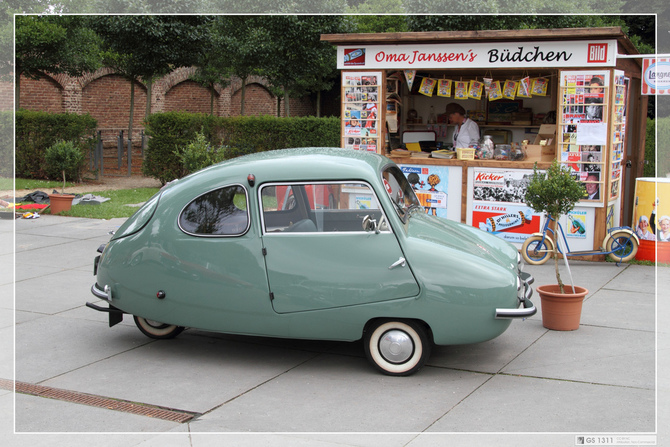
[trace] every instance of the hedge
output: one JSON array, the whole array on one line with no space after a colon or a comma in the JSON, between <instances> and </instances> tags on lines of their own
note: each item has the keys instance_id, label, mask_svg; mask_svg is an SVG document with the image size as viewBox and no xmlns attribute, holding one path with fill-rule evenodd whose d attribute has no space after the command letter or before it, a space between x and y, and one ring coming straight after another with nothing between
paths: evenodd
<instances>
[{"instance_id":1,"label":"hedge","mask_svg":"<svg viewBox=\"0 0 670 447\"><path fill-rule=\"evenodd\" d=\"M657 135L657 140L658 146L656 146L656 173L658 177L666 177L670 172L670 117L657 118L655 120Z\"/></svg>"},{"instance_id":2,"label":"hedge","mask_svg":"<svg viewBox=\"0 0 670 447\"><path fill-rule=\"evenodd\" d=\"M59 141L73 141L83 152L91 146L97 125L97 121L88 114L81 115L70 113L56 114L38 111L18 110L16 114L16 177L42 179L48 178L45 168L44 156L46 149Z\"/></svg>"},{"instance_id":3,"label":"hedge","mask_svg":"<svg viewBox=\"0 0 670 447\"><path fill-rule=\"evenodd\" d=\"M13 135L12 122L14 115L14 111L2 111L0 114L0 177L12 178L14 172L13 165L14 162L13 157L12 139Z\"/></svg>"},{"instance_id":4,"label":"hedge","mask_svg":"<svg viewBox=\"0 0 670 447\"><path fill-rule=\"evenodd\" d=\"M338 147L340 143L340 120L335 117L326 118L306 117L279 118L270 116L250 117L214 117L209 115L180 112L167 112L150 115L146 123L145 132L150 137L146 151L143 166L144 175L156 178L163 183L179 178L185 174L179 155L196 137L196 132L202 132L214 146L223 146L227 159L249 153L287 148L304 147Z\"/></svg>"}]
</instances>

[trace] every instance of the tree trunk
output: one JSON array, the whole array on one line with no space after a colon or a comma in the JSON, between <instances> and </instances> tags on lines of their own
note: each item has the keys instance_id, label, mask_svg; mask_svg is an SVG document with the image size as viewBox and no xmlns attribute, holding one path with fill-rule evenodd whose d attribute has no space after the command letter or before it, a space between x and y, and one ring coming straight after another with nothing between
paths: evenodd
<instances>
[{"instance_id":1,"label":"tree trunk","mask_svg":"<svg viewBox=\"0 0 670 447\"><path fill-rule=\"evenodd\" d=\"M241 96L241 102L240 115L244 116L245 114L245 103L246 83L246 77L242 79Z\"/></svg>"},{"instance_id":2,"label":"tree trunk","mask_svg":"<svg viewBox=\"0 0 670 447\"><path fill-rule=\"evenodd\" d=\"M320 89L317 93L316 106L316 117L319 118L321 117L321 91Z\"/></svg>"},{"instance_id":3,"label":"tree trunk","mask_svg":"<svg viewBox=\"0 0 670 447\"><path fill-rule=\"evenodd\" d=\"M290 117L290 101L289 94L285 91L284 95L285 111L285 115L286 117Z\"/></svg>"},{"instance_id":4,"label":"tree trunk","mask_svg":"<svg viewBox=\"0 0 670 447\"><path fill-rule=\"evenodd\" d=\"M151 113L151 109L152 89L153 83L151 79L146 82L147 88L147 95L145 113L145 120L146 118L147 120Z\"/></svg>"},{"instance_id":5,"label":"tree trunk","mask_svg":"<svg viewBox=\"0 0 670 447\"><path fill-rule=\"evenodd\" d=\"M133 123L134 113L134 98L135 90L134 79L131 79L130 105L130 118L129 122L128 139L132 140Z\"/></svg>"},{"instance_id":6,"label":"tree trunk","mask_svg":"<svg viewBox=\"0 0 670 447\"><path fill-rule=\"evenodd\" d=\"M18 111L20 107L20 81L21 75L17 73L15 81L15 111Z\"/></svg>"}]
</instances>

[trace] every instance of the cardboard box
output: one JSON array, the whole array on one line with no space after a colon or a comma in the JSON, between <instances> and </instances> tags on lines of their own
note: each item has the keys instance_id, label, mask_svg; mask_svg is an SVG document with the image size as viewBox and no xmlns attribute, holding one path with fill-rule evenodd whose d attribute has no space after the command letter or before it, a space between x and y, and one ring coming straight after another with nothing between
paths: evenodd
<instances>
[{"instance_id":1,"label":"cardboard box","mask_svg":"<svg viewBox=\"0 0 670 447\"><path fill-rule=\"evenodd\" d=\"M529 144L527 150L527 156L525 161L551 161L556 158L556 125L552 124L542 124L532 144ZM548 143L544 146L540 144L544 139Z\"/></svg>"},{"instance_id":2,"label":"cardboard box","mask_svg":"<svg viewBox=\"0 0 670 447\"><path fill-rule=\"evenodd\" d=\"M555 144L549 146L533 145L527 145L526 158L524 161L528 161L532 162L537 161L551 161L556 158L556 148Z\"/></svg>"},{"instance_id":3,"label":"cardboard box","mask_svg":"<svg viewBox=\"0 0 670 447\"><path fill-rule=\"evenodd\" d=\"M540 145L541 140L547 140L551 139L553 144L556 137L556 125L552 124L544 124L541 125L533 143L536 145Z\"/></svg>"}]
</instances>

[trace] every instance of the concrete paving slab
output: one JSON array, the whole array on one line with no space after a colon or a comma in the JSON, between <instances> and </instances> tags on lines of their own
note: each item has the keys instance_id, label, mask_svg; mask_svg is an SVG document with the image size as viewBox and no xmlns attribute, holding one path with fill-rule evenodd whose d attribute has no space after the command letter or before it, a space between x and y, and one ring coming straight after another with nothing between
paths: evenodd
<instances>
[{"instance_id":1,"label":"concrete paving slab","mask_svg":"<svg viewBox=\"0 0 670 447\"><path fill-rule=\"evenodd\" d=\"M178 426L178 423L169 421L84 405L69 403L52 399L46 399L29 395L16 394L16 433L32 433L39 432L48 433L119 432L126 433L149 432L162 432ZM66 410L70 417L66 420L58 416ZM35 419L40 420L40 424L33 423Z\"/></svg>"},{"instance_id":2,"label":"concrete paving slab","mask_svg":"<svg viewBox=\"0 0 670 447\"><path fill-rule=\"evenodd\" d=\"M105 242L105 239L97 238L98 239L80 240L76 240L69 242L64 241L59 244L49 244L24 250L17 250L15 257L18 270L18 265L30 265L32 269L40 269L44 267L57 268L64 270L76 268L86 267L92 272L94 258L98 254L96 251L100 244ZM50 240L55 238L47 238Z\"/></svg>"},{"instance_id":3,"label":"concrete paving slab","mask_svg":"<svg viewBox=\"0 0 670 447\"><path fill-rule=\"evenodd\" d=\"M67 389L75 389L87 393L140 402L192 412L203 413L243 394L280 375L315 356L314 353L220 340L203 340L192 337L187 332L172 340L153 341L130 351L120 353L79 370L72 370L43 383L49 386ZM105 338L114 340L118 335L104 330ZM147 340L138 330L134 330L135 338L141 337ZM95 339L89 338L91 345L96 346Z\"/></svg>"},{"instance_id":4,"label":"concrete paving slab","mask_svg":"<svg viewBox=\"0 0 670 447\"><path fill-rule=\"evenodd\" d=\"M0 309L4 309L13 310L14 306L14 284L10 283L8 284L4 284L0 285Z\"/></svg>"},{"instance_id":5,"label":"concrete paving slab","mask_svg":"<svg viewBox=\"0 0 670 447\"><path fill-rule=\"evenodd\" d=\"M434 368L424 368L419 374L403 378L383 376L369 369L365 360L328 355L322 355L280 376L191 422L192 432L252 431L256 432L418 432L426 429L447 410L457 404L485 382L491 376L483 374Z\"/></svg>"},{"instance_id":6,"label":"concrete paving slab","mask_svg":"<svg viewBox=\"0 0 670 447\"><path fill-rule=\"evenodd\" d=\"M656 291L655 282L656 273L653 267L638 265L630 265L619 274L615 276L605 285L604 289L610 290L627 291L641 293L646 293L655 295Z\"/></svg>"},{"instance_id":7,"label":"concrete paving slab","mask_svg":"<svg viewBox=\"0 0 670 447\"><path fill-rule=\"evenodd\" d=\"M12 285L14 280L14 274L15 270L14 261L14 253L8 253L0 255L0 285Z\"/></svg>"},{"instance_id":8,"label":"concrete paving slab","mask_svg":"<svg viewBox=\"0 0 670 447\"><path fill-rule=\"evenodd\" d=\"M441 447L447 445L451 445L461 447L481 447L485 446L506 447L533 446L531 447L563 447L576 445L575 436L571 434L530 434L526 433L522 434L506 433L505 432L492 434L458 434L452 433L444 435L434 433L432 434L419 434L415 439L408 443L406 447Z\"/></svg>"},{"instance_id":9,"label":"concrete paving slab","mask_svg":"<svg viewBox=\"0 0 670 447\"><path fill-rule=\"evenodd\" d=\"M430 427L428 431L443 432L579 432L593 433L653 432L655 428L655 390L597 385L568 381L503 375L493 377L466 399Z\"/></svg>"},{"instance_id":10,"label":"concrete paving slab","mask_svg":"<svg viewBox=\"0 0 670 447\"><path fill-rule=\"evenodd\" d=\"M0 378L12 378L14 374L14 328L11 326L0 329Z\"/></svg>"},{"instance_id":11,"label":"concrete paving slab","mask_svg":"<svg viewBox=\"0 0 670 447\"><path fill-rule=\"evenodd\" d=\"M108 235L108 232L117 230L126 219L122 218L117 218L108 220L71 218L64 218L68 220L62 220L61 216L44 215L40 219L34 220L21 220L17 221L17 228L20 235L35 236L45 235L50 237L84 239Z\"/></svg>"},{"instance_id":12,"label":"concrete paving slab","mask_svg":"<svg viewBox=\"0 0 670 447\"><path fill-rule=\"evenodd\" d=\"M580 325L590 325L624 329L628 329L653 332L656 324L656 296L652 293L646 293L616 289L601 289L584 301Z\"/></svg>"},{"instance_id":13,"label":"concrete paving slab","mask_svg":"<svg viewBox=\"0 0 670 447\"><path fill-rule=\"evenodd\" d=\"M46 380L83 367L149 343L149 339L138 335L136 331L128 327L118 327L112 337L105 324L81 320L75 325L72 320L58 316L51 316L30 321L16 325L16 380L32 383L40 383ZM117 367L122 370L126 367L121 363Z\"/></svg>"},{"instance_id":14,"label":"concrete paving slab","mask_svg":"<svg viewBox=\"0 0 670 447\"><path fill-rule=\"evenodd\" d=\"M23 311L36 311L51 315L79 307L85 302L96 300L90 291L90 287L95 281L93 274L92 261L88 272L76 270L65 270L57 274L47 275L43 277L20 281L16 282L16 309ZM89 289L81 286L87 283L89 284Z\"/></svg>"},{"instance_id":15,"label":"concrete paving slab","mask_svg":"<svg viewBox=\"0 0 670 447\"><path fill-rule=\"evenodd\" d=\"M0 308L0 330L7 328L13 328L14 324L14 312L10 309L4 309Z\"/></svg>"},{"instance_id":16,"label":"concrete paving slab","mask_svg":"<svg viewBox=\"0 0 670 447\"><path fill-rule=\"evenodd\" d=\"M28 251L43 250L44 257L24 256L16 266L17 281L24 282L23 294L46 277L62 271L53 260L69 263L64 282L53 288L54 303L47 304L23 295L24 310L16 312L17 359L22 366L18 380L158 405L168 402L212 410L192 422L163 429L168 435L151 434L131 435L36 435L12 436L10 444L62 446L163 445L193 447L227 444L239 445L410 446L459 445L534 446L575 445L575 432L611 432L653 430L655 386L653 375L653 356L646 348L654 343L652 295L658 290L670 290L670 269L608 263L571 262L575 282L590 289L580 329L571 334L544 330L539 314L525 321L514 322L504 335L484 344L436 349L426 367L412 378L390 378L376 373L364 358L361 343L274 340L257 337L240 337L189 330L172 343L152 342L141 334L129 318L110 330L106 315L84 308L84 302L94 300L89 291L96 247L108 240L108 222L53 216L20 222L19 236L23 244L40 243L44 245L24 247ZM658 420L670 419L667 403L670 396L670 330L662 323L658 329ZM82 405L59 403L31 413L30 425L45 423L70 427ZM350 431L382 421L389 426L409 411L411 423L425 428L394 434L374 432L366 437ZM526 266L536 278L535 286L555 282L552 262L541 266ZM0 253L0 293L8 272L14 268L14 255ZM11 378L13 357L10 349L2 349L0 378ZM13 394L0 390L0 414L11 415ZM3 318L0 312L0 347L11 345L12 327L1 328ZM317 427L316 432L274 433L274 426L294 426L300 429ZM670 314L670 302L656 300L659 323ZM228 431L229 425L257 432L215 434L221 425ZM659 445L670 438L670 431L659 425ZM103 410L114 427L119 412ZM345 427L335 435L320 427ZM525 433L528 420L537 434ZM54 241L63 242L60 255L55 248ZM549 421L550 413L558 414L560 421ZM472 377L481 377L484 383L472 384ZM36 406L48 399L33 397ZM537 293L533 301L541 308ZM533 377L539 373L552 378Z\"/></svg>"},{"instance_id":17,"label":"concrete paving slab","mask_svg":"<svg viewBox=\"0 0 670 447\"><path fill-rule=\"evenodd\" d=\"M60 274L70 268L64 267L65 266L55 267L36 266L29 259L23 263L17 261L15 265L15 279L16 283L26 280L33 279L37 279L41 281L46 277L51 275Z\"/></svg>"},{"instance_id":18,"label":"concrete paving slab","mask_svg":"<svg viewBox=\"0 0 670 447\"><path fill-rule=\"evenodd\" d=\"M435 346L427 365L488 373L495 373L499 372L547 331L541 324L540 320L526 320L524 321L514 321L508 330L500 336L487 342L468 345L446 346Z\"/></svg>"},{"instance_id":19,"label":"concrete paving slab","mask_svg":"<svg viewBox=\"0 0 670 447\"><path fill-rule=\"evenodd\" d=\"M640 388L654 390L655 384L655 337L653 332L627 331L599 327L583 326L578 331L549 331L535 343L504 368L504 372L508 374L557 379L562 380Z\"/></svg>"}]
</instances>

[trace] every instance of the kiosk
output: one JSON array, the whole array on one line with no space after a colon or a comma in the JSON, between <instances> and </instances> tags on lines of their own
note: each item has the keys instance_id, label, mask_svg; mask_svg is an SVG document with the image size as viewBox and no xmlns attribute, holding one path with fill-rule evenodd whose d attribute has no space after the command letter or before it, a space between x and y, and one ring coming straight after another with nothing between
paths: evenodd
<instances>
[{"instance_id":1,"label":"kiosk","mask_svg":"<svg viewBox=\"0 0 670 447\"><path fill-rule=\"evenodd\" d=\"M321 39L337 46L337 66L341 71L342 114L341 144L345 149L374 151L389 156L404 170L428 212L490 231L519 247L530 234L539 231L543 217L524 204L525 188L536 164L542 170L555 159L570 168L590 193L561 223L569 229L570 247L574 250L599 249L608 228L629 224L624 213L625 183L640 175L644 155L647 97L641 95L641 67L639 59L616 56L640 54L619 27L606 28L353 34L322 34ZM457 103L465 109L467 118L478 123L481 140L464 147L452 147L455 127L444 112L449 103ZM486 135L494 144L493 154L482 147ZM626 179L626 162L635 168ZM605 259L598 255L587 259Z\"/></svg>"}]
</instances>

